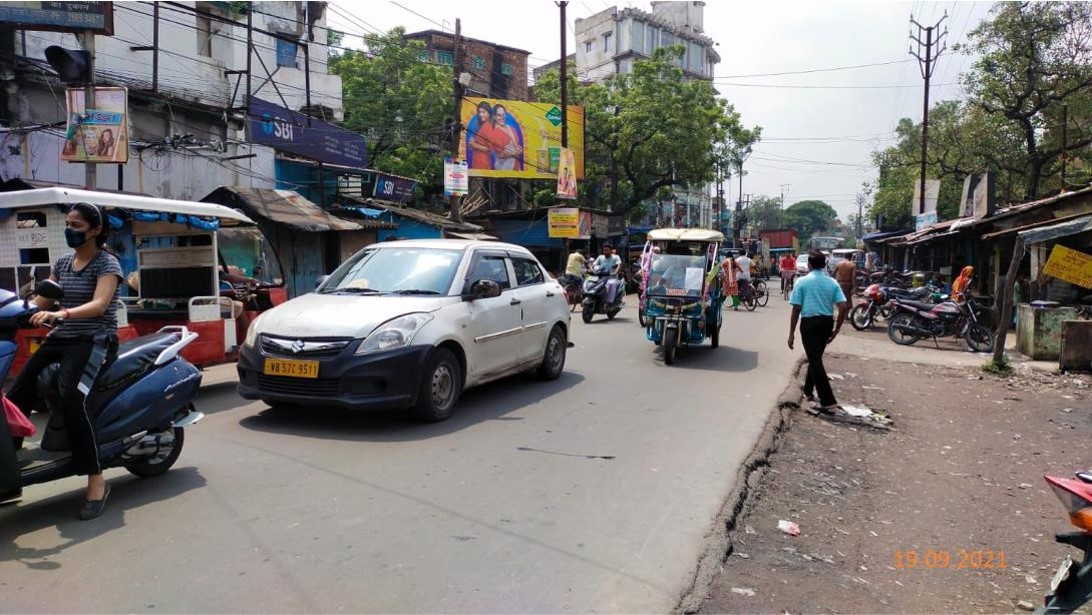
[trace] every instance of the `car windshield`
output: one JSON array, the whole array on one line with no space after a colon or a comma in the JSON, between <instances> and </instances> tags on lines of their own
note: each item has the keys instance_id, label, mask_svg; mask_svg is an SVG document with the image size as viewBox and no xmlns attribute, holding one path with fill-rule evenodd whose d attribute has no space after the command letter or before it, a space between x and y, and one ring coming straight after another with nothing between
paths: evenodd
<instances>
[{"instance_id":1,"label":"car windshield","mask_svg":"<svg viewBox=\"0 0 1092 615\"><path fill-rule=\"evenodd\" d=\"M463 251L446 249L386 246L362 250L340 266L317 291L326 294L347 294L394 293L408 295L448 295Z\"/></svg>"},{"instance_id":2,"label":"car windshield","mask_svg":"<svg viewBox=\"0 0 1092 615\"><path fill-rule=\"evenodd\" d=\"M664 255L653 261L650 274L648 292L652 294L671 295L700 296L703 288L706 265L704 256L676 255Z\"/></svg>"}]
</instances>

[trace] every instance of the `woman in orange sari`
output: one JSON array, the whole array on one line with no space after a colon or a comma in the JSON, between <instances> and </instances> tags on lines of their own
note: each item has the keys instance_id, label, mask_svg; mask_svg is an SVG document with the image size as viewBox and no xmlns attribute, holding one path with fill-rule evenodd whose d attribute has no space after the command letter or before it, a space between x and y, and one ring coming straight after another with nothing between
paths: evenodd
<instances>
[{"instance_id":1,"label":"woman in orange sari","mask_svg":"<svg viewBox=\"0 0 1092 615\"><path fill-rule=\"evenodd\" d=\"M973 277L974 270L974 266L965 266L962 270L960 274L952 284L951 291L951 296L954 301L964 301L966 293L969 289L970 284Z\"/></svg>"}]
</instances>

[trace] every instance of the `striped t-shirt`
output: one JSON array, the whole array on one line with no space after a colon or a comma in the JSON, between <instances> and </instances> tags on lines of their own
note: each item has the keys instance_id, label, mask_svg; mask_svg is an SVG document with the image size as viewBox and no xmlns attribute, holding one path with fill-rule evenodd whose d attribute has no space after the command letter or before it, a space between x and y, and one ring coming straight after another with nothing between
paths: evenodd
<instances>
[{"instance_id":1,"label":"striped t-shirt","mask_svg":"<svg viewBox=\"0 0 1092 615\"><path fill-rule=\"evenodd\" d=\"M92 301L99 278L112 275L118 278L119 284L103 315L93 318L69 318L51 334L57 337L88 337L103 332L117 332L117 304L122 276L122 270L116 257L100 249L95 257L81 270L76 271L73 266L74 254L69 254L59 258L52 271L65 293L61 303L62 308L72 309Z\"/></svg>"}]
</instances>

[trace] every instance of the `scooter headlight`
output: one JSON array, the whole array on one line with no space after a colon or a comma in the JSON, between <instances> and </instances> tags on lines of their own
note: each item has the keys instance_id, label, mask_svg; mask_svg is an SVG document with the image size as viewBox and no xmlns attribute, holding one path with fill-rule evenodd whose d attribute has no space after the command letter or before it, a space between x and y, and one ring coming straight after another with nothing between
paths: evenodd
<instances>
[{"instance_id":1,"label":"scooter headlight","mask_svg":"<svg viewBox=\"0 0 1092 615\"><path fill-rule=\"evenodd\" d=\"M423 326L433 319L433 315L426 313L414 313L395 318L381 325L368 335L358 349L355 354L360 355L367 354L400 348L410 345L413 339Z\"/></svg>"}]
</instances>

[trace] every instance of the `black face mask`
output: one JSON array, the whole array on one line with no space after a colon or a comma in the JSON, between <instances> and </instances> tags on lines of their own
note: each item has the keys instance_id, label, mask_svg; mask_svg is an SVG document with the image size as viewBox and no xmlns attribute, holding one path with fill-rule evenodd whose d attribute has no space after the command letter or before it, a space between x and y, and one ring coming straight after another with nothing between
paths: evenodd
<instances>
[{"instance_id":1,"label":"black face mask","mask_svg":"<svg viewBox=\"0 0 1092 615\"><path fill-rule=\"evenodd\" d=\"M70 228L66 228L64 232L66 243L70 248L77 248L83 245L88 241L87 234L85 231L78 230Z\"/></svg>"}]
</instances>

